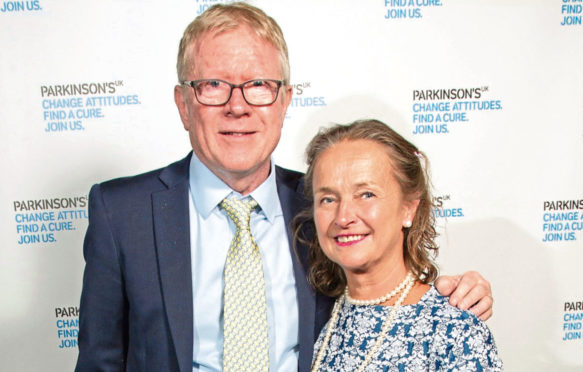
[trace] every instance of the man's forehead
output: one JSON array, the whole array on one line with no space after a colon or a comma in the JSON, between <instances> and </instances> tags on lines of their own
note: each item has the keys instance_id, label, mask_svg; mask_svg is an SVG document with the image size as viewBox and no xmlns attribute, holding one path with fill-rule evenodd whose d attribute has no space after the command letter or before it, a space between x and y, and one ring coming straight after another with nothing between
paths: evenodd
<instances>
[{"instance_id":1,"label":"man's forehead","mask_svg":"<svg viewBox=\"0 0 583 372\"><path fill-rule=\"evenodd\" d=\"M208 31L187 48L187 70L197 73L208 72L207 70L224 70L233 67L237 70L245 66L250 73L254 70L264 73L267 72L271 76L270 70L275 70L279 73L281 69L280 60L277 56L279 52L275 46L270 42L260 37L250 28L239 27L219 32Z\"/></svg>"},{"instance_id":2,"label":"man's forehead","mask_svg":"<svg viewBox=\"0 0 583 372\"><path fill-rule=\"evenodd\" d=\"M232 27L211 29L201 34L189 47L194 48L194 52L199 52L201 47L205 46L206 44L215 42L222 39L224 40L226 36L233 36L242 41L262 43L266 43L274 47L276 46L269 40L262 37L248 25L243 24Z\"/></svg>"}]
</instances>

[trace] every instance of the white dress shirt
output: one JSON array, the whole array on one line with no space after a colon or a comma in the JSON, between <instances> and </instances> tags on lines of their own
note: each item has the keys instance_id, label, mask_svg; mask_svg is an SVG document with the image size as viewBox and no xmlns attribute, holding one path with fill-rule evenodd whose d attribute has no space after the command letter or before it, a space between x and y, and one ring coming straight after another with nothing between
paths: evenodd
<instances>
[{"instance_id":1,"label":"white dress shirt","mask_svg":"<svg viewBox=\"0 0 583 372\"><path fill-rule=\"evenodd\" d=\"M193 372L222 371L223 328L223 293L224 285L223 272L227 253L235 231L235 226L218 204L227 196L244 197L231 189L200 162L193 152L190 168L189 184L190 190L190 226L193 290L193 319L194 323ZM275 178L275 168L272 160L270 175L250 196L257 201L260 208L252 213L250 224L252 233L258 245L262 259L265 279L269 342L270 371L297 371L299 350L298 343L298 303L290 249Z\"/></svg>"}]
</instances>

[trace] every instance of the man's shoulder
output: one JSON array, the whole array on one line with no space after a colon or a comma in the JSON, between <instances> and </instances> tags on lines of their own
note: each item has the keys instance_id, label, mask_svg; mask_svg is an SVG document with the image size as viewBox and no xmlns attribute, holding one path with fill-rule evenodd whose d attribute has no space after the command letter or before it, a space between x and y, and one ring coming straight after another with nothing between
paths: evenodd
<instances>
[{"instance_id":1,"label":"man's shoulder","mask_svg":"<svg viewBox=\"0 0 583 372\"><path fill-rule=\"evenodd\" d=\"M292 189L300 192L303 188L303 184L304 174L300 172L293 170L288 169L275 165L276 173L276 180L278 183L282 183L286 185Z\"/></svg>"},{"instance_id":2,"label":"man's shoulder","mask_svg":"<svg viewBox=\"0 0 583 372\"><path fill-rule=\"evenodd\" d=\"M152 192L158 190L164 190L182 181L188 181L188 168L190 159L190 155L185 158L166 166L139 174L111 179L100 183L94 186L100 189L101 193L114 194L138 194L142 192Z\"/></svg>"}]
</instances>

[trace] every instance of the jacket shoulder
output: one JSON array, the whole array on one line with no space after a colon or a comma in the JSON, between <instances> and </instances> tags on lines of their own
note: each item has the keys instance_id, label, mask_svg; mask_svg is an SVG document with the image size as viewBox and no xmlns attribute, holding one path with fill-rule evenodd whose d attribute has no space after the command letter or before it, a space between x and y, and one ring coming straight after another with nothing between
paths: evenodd
<instances>
[{"instance_id":1,"label":"jacket shoulder","mask_svg":"<svg viewBox=\"0 0 583 372\"><path fill-rule=\"evenodd\" d=\"M131 176L117 178L105 181L95 186L100 189L102 193L113 194L138 194L142 192L147 192L149 193L169 188L182 181L188 181L188 172L190 160L190 153L187 157L164 167L139 174Z\"/></svg>"},{"instance_id":2,"label":"jacket shoulder","mask_svg":"<svg viewBox=\"0 0 583 372\"><path fill-rule=\"evenodd\" d=\"M304 178L304 174L300 172L288 169L276 165L276 177L278 184L280 183L284 184L293 190L300 193L303 192Z\"/></svg>"}]
</instances>

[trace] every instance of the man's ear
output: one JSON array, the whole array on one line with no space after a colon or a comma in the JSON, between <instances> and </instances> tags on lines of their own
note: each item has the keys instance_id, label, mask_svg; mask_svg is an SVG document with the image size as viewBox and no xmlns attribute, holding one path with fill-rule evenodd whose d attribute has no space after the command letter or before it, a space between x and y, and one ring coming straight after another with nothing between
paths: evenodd
<instances>
[{"instance_id":1,"label":"man's ear","mask_svg":"<svg viewBox=\"0 0 583 372\"><path fill-rule=\"evenodd\" d=\"M293 89L292 86L286 85L288 86L282 86L283 93L284 94L280 93L282 96L283 112L283 116L281 121L283 127L283 124L287 109L291 101L293 93Z\"/></svg>"},{"instance_id":2,"label":"man's ear","mask_svg":"<svg viewBox=\"0 0 583 372\"><path fill-rule=\"evenodd\" d=\"M190 127L189 114L189 107L186 102L186 99L188 99L188 93L185 91L184 86L176 85L174 89L174 97L175 103L179 112L180 117L183 124L184 129L188 131Z\"/></svg>"}]
</instances>

